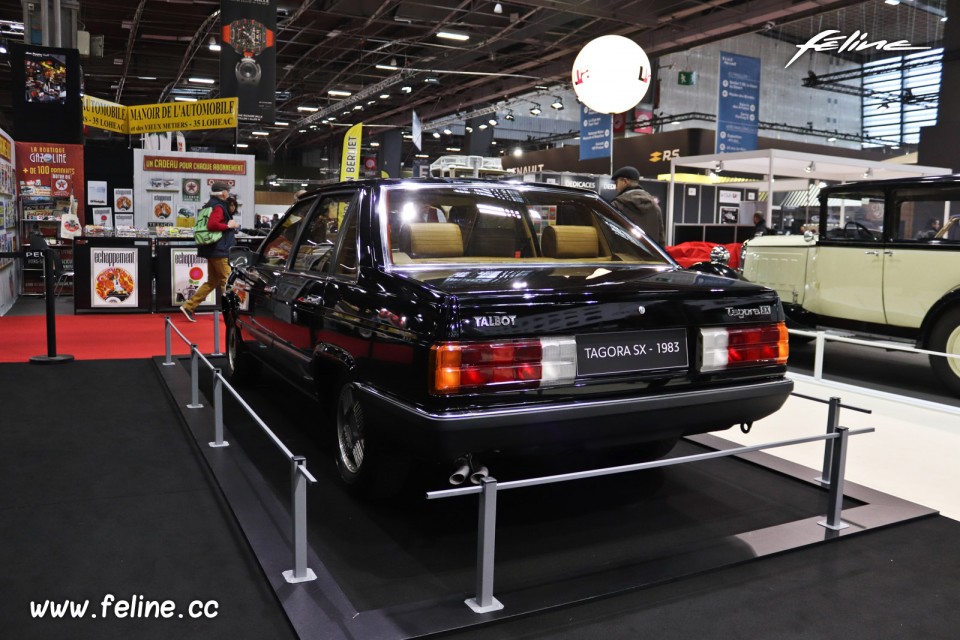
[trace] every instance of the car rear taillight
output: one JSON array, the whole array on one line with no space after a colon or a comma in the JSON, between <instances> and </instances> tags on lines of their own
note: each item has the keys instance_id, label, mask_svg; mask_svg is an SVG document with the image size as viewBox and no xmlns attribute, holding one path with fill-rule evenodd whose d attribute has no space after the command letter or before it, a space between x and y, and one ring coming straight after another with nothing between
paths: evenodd
<instances>
[{"instance_id":1,"label":"car rear taillight","mask_svg":"<svg viewBox=\"0 0 960 640\"><path fill-rule=\"evenodd\" d=\"M732 327L701 329L703 348L701 371L708 372L746 366L785 364L788 356L788 334L785 323L744 327Z\"/></svg>"},{"instance_id":2,"label":"car rear taillight","mask_svg":"<svg viewBox=\"0 0 960 640\"><path fill-rule=\"evenodd\" d=\"M574 381L576 369L576 345L573 338L542 338L542 339L477 342L445 342L431 347L431 374L430 389L433 394L450 394L467 393L485 390L535 388Z\"/></svg>"}]
</instances>

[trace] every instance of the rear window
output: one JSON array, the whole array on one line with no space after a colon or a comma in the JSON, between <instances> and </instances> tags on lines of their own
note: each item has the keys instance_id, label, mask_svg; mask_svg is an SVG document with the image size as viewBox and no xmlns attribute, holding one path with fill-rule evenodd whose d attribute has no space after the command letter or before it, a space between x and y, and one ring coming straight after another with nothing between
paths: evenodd
<instances>
[{"instance_id":1,"label":"rear window","mask_svg":"<svg viewBox=\"0 0 960 640\"><path fill-rule=\"evenodd\" d=\"M512 265L536 263L667 264L669 259L636 227L613 212L597 198L555 190L518 185L465 186L453 185L406 185L384 189L379 208L383 233L393 266L455 263Z\"/></svg>"}]
</instances>

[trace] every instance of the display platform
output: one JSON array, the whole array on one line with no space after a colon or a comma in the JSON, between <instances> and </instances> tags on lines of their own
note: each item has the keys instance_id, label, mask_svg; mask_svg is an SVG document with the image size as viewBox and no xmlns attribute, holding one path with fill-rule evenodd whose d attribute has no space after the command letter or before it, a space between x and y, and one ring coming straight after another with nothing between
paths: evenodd
<instances>
[{"instance_id":1,"label":"display platform","mask_svg":"<svg viewBox=\"0 0 960 640\"><path fill-rule=\"evenodd\" d=\"M399 499L382 506L361 503L343 491L335 479L329 438L323 436L316 403L286 391L281 382L269 375L263 383L242 390L244 398L297 456L302 454L319 482L308 489L309 567L318 574L318 580L290 586L281 575L291 567L288 466L234 402L225 404L228 448L212 449L206 445L213 437L212 409L180 409L292 623L302 638L407 638L468 629L550 609L559 609L764 559L785 551L814 547L892 525L937 515L935 511L848 482L842 518L851 526L838 532L820 526L827 508L827 490L813 479L819 472L758 453L624 475L503 493L499 498L494 594L505 609L476 615L463 602L476 594L477 501L474 497L426 502L425 489L442 489L448 469L422 468ZM587 455L574 459L504 457L484 460L499 481L624 463ZM158 358L156 365L178 408L190 401L189 362L164 367ZM681 442L673 456L733 447L731 443L712 435ZM201 386L209 388L209 371L200 374ZM851 456L856 456L857 438L851 438Z\"/></svg>"}]
</instances>

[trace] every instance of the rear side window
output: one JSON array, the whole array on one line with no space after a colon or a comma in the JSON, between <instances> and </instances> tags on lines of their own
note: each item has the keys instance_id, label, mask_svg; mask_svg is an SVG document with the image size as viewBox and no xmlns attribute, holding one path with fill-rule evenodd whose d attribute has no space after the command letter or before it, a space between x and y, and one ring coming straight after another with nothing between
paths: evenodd
<instances>
[{"instance_id":1,"label":"rear side window","mask_svg":"<svg viewBox=\"0 0 960 640\"><path fill-rule=\"evenodd\" d=\"M261 263L270 266L285 266L291 253L298 232L306 216L314 202L313 200L296 202L272 231L262 249L262 259Z\"/></svg>"},{"instance_id":2,"label":"rear side window","mask_svg":"<svg viewBox=\"0 0 960 640\"><path fill-rule=\"evenodd\" d=\"M869 191L867 192L831 193L826 206L826 219L822 223L821 231L826 239L866 242L879 241L883 236L884 212L884 193L879 191Z\"/></svg>"}]
</instances>

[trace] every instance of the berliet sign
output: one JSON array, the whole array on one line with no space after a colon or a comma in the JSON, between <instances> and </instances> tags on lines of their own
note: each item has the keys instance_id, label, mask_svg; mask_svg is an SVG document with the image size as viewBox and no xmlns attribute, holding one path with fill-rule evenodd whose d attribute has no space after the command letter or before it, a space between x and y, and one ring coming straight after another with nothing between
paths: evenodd
<instances>
[{"instance_id":1,"label":"berliet sign","mask_svg":"<svg viewBox=\"0 0 960 640\"><path fill-rule=\"evenodd\" d=\"M795 45L799 50L784 67L787 68L800 56L807 51L811 50L819 52L835 50L839 53L850 51L861 51L871 48L875 48L879 51L900 51L925 50L933 48L928 46L913 46L907 40L886 41L888 40L869 41L867 32L855 31L849 36L831 34L841 34L839 30L825 30L809 39L806 43Z\"/></svg>"}]
</instances>

